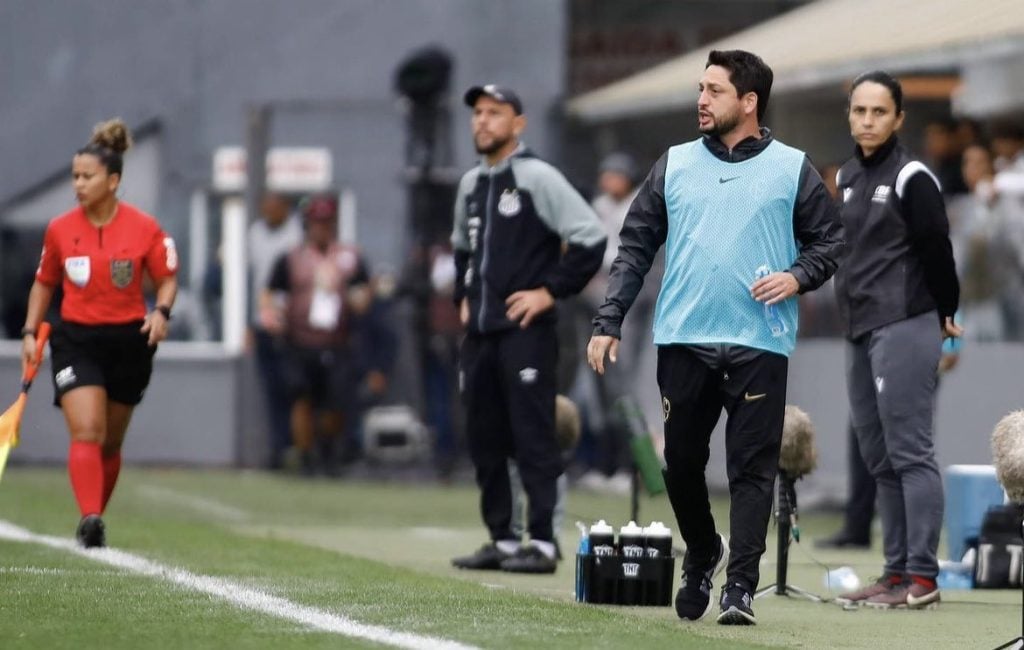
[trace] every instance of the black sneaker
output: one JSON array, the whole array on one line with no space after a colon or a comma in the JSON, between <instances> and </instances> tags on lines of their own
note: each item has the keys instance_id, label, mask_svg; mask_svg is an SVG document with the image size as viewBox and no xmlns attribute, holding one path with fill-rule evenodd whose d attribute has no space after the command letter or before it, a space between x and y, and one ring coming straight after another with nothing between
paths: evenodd
<instances>
[{"instance_id":1,"label":"black sneaker","mask_svg":"<svg viewBox=\"0 0 1024 650\"><path fill-rule=\"evenodd\" d=\"M516 573L547 574L555 573L557 566L557 560L553 557L548 557L539 547L532 545L521 546L513 556L501 562L500 568L504 571Z\"/></svg>"},{"instance_id":2,"label":"black sneaker","mask_svg":"<svg viewBox=\"0 0 1024 650\"><path fill-rule=\"evenodd\" d=\"M740 583L736 582L723 587L720 605L721 613L716 621L720 624L725 625L756 625L756 619L752 610L752 597L750 591Z\"/></svg>"},{"instance_id":3,"label":"black sneaker","mask_svg":"<svg viewBox=\"0 0 1024 650\"><path fill-rule=\"evenodd\" d=\"M727 540L719 533L719 550L710 569L703 571L685 572L686 556L683 561L684 571L679 589L676 594L675 603L676 613L681 619L695 621L702 620L710 611L712 606L711 595L713 578L718 575L728 562L729 551Z\"/></svg>"},{"instance_id":4,"label":"black sneaker","mask_svg":"<svg viewBox=\"0 0 1024 650\"><path fill-rule=\"evenodd\" d=\"M105 529L104 524L100 516L95 514L83 517L78 526L76 533L76 539L84 548L105 547Z\"/></svg>"},{"instance_id":5,"label":"black sneaker","mask_svg":"<svg viewBox=\"0 0 1024 650\"><path fill-rule=\"evenodd\" d=\"M473 554L452 559L452 565L460 569L481 570L502 570L501 562L513 556L500 550L493 541L484 545Z\"/></svg>"}]
</instances>

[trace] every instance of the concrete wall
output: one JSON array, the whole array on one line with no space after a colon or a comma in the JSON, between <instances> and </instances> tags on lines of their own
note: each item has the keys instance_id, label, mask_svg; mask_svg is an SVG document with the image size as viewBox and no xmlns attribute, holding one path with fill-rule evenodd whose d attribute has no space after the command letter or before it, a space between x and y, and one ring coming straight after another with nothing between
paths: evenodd
<instances>
[{"instance_id":1,"label":"concrete wall","mask_svg":"<svg viewBox=\"0 0 1024 650\"><path fill-rule=\"evenodd\" d=\"M106 0L94 3L61 3L12 0L0 4L0 57L22 64L4 66L0 110L0 226L4 205L51 176L59 181L74 151L86 141L94 123L119 114L132 126L156 122L161 138L160 197L155 211L171 234L184 241L191 192L210 185L211 155L216 146L245 144L245 109L258 103L307 102L322 108L277 110L272 117L271 145L328 146L334 155L335 184L355 190L361 219L360 242L374 263L398 268L405 255L406 196L401 178L405 138L403 113L393 86L393 70L412 50L435 43L449 49L455 60L452 84L456 167L468 168L475 158L468 132L468 111L461 103L461 92L473 83L500 81L520 90L531 122L526 139L544 155L552 155L554 107L564 91L567 12L563 0L520 0L500 3L471 0L212 0ZM40 212L36 217L42 224L54 215Z\"/></svg>"},{"instance_id":2,"label":"concrete wall","mask_svg":"<svg viewBox=\"0 0 1024 650\"><path fill-rule=\"evenodd\" d=\"M194 344L164 343L156 356L153 377L142 404L135 410L124 449L124 460L132 463L177 464L196 466L236 466L242 458L241 446L246 430L243 425L245 414L261 408L245 397L243 389L245 379L253 374L244 372L242 361L219 353L218 346L198 346ZM12 454L10 463L62 463L67 456L68 435L62 412L53 406L52 372L47 360L32 388L23 420L20 445ZM4 409L17 396L20 361L18 356L19 342L3 341L0 345L0 377L5 388L0 391L0 401Z\"/></svg>"}]
</instances>

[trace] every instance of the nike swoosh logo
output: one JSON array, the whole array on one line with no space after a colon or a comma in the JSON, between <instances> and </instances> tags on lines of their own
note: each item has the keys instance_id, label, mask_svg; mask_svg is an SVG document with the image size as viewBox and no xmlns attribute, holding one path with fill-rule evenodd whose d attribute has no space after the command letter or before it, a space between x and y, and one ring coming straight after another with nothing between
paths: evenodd
<instances>
[{"instance_id":1,"label":"nike swoosh logo","mask_svg":"<svg viewBox=\"0 0 1024 650\"><path fill-rule=\"evenodd\" d=\"M747 391L744 396L745 401L755 401L766 397L766 393L752 395Z\"/></svg>"},{"instance_id":2,"label":"nike swoosh logo","mask_svg":"<svg viewBox=\"0 0 1024 650\"><path fill-rule=\"evenodd\" d=\"M932 592L931 592L920 598L915 597L908 593L907 596L907 603L908 607L913 608L925 606L939 600L937 590Z\"/></svg>"},{"instance_id":3,"label":"nike swoosh logo","mask_svg":"<svg viewBox=\"0 0 1024 650\"><path fill-rule=\"evenodd\" d=\"M731 181L740 178L740 176L737 176L728 178L720 177L719 181L720 185Z\"/></svg>"}]
</instances>

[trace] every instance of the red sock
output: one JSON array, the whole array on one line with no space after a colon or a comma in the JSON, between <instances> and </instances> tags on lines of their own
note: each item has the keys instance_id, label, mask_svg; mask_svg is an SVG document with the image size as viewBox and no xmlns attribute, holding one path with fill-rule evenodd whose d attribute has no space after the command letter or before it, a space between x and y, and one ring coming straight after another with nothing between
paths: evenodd
<instances>
[{"instance_id":1,"label":"red sock","mask_svg":"<svg viewBox=\"0 0 1024 650\"><path fill-rule=\"evenodd\" d=\"M121 454L119 450L114 455L102 457L103 475L103 499L102 503L104 511L106 509L118 478L121 465Z\"/></svg>"},{"instance_id":2,"label":"red sock","mask_svg":"<svg viewBox=\"0 0 1024 650\"><path fill-rule=\"evenodd\" d=\"M72 441L69 452L68 468L71 485L82 516L94 514L99 515L103 510L104 471L100 444L95 443Z\"/></svg>"},{"instance_id":3,"label":"red sock","mask_svg":"<svg viewBox=\"0 0 1024 650\"><path fill-rule=\"evenodd\" d=\"M922 576L915 575L911 575L911 580L915 583L919 584L929 589L933 590L937 588L936 581Z\"/></svg>"}]
</instances>

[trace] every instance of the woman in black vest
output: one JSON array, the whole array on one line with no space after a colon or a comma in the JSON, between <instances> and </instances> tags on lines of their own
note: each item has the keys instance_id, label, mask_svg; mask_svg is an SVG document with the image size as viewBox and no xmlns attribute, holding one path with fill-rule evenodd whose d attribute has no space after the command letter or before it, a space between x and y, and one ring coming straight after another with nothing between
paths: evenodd
<instances>
[{"instance_id":1,"label":"woman in black vest","mask_svg":"<svg viewBox=\"0 0 1024 650\"><path fill-rule=\"evenodd\" d=\"M847 338L847 383L853 424L863 459L878 485L879 509L883 526L885 564L883 576L876 583L836 599L843 605L860 604L881 608L927 608L939 603L937 548L943 514L942 483L933 448L933 408L942 339L964 333L952 320L958 306L959 290L940 185L934 174L900 144L896 135L904 120L901 85L887 73L878 71L861 74L852 84L848 114L852 137L856 141L855 156L842 166L837 176L849 249L836 274L837 299Z\"/></svg>"}]
</instances>

